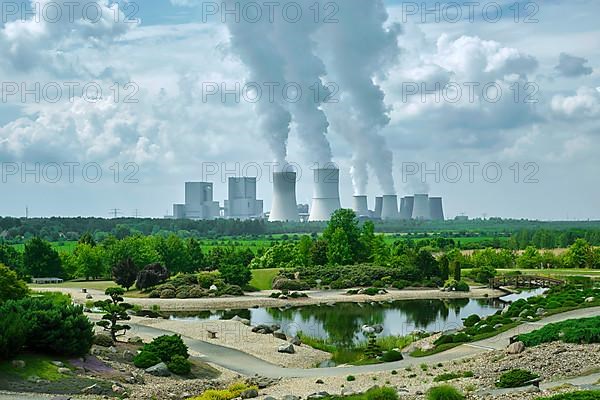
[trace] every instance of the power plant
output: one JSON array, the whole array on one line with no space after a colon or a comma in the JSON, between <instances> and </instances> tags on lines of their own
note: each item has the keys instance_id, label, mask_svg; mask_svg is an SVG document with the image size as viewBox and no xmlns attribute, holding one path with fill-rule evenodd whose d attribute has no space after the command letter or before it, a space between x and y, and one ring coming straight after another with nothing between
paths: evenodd
<instances>
[{"instance_id":1,"label":"power plant","mask_svg":"<svg viewBox=\"0 0 600 400\"><path fill-rule=\"evenodd\" d=\"M320 168L314 170L314 190L310 214L309 221L328 221L333 213L341 207L339 192L339 169L335 168Z\"/></svg>"},{"instance_id":2,"label":"power plant","mask_svg":"<svg viewBox=\"0 0 600 400\"><path fill-rule=\"evenodd\" d=\"M273 173L273 191L272 206L269 218L270 222L300 221L300 219L296 197L296 172L291 171L289 172L277 172Z\"/></svg>"},{"instance_id":3,"label":"power plant","mask_svg":"<svg viewBox=\"0 0 600 400\"><path fill-rule=\"evenodd\" d=\"M256 178L246 177L230 177L228 181L228 199L224 203L224 217L229 218L245 220L250 219L262 218L263 214L263 200L257 200L257 185Z\"/></svg>"},{"instance_id":4,"label":"power plant","mask_svg":"<svg viewBox=\"0 0 600 400\"><path fill-rule=\"evenodd\" d=\"M370 212L368 208L368 199L366 195L360 195L356 196L353 196L353 209L358 217L368 217L370 216Z\"/></svg>"},{"instance_id":5,"label":"power plant","mask_svg":"<svg viewBox=\"0 0 600 400\"><path fill-rule=\"evenodd\" d=\"M242 220L266 218L271 222L282 222L329 221L333 213L341 207L339 190L340 180L340 171L336 168L322 168L314 170L312 206L297 203L296 191L297 173L293 171L273 172L272 206L270 212L264 213L262 200L257 199L257 177L230 177L228 181L228 199L224 201L224 207L220 207L219 202L213 200L213 182L185 182L185 204L173 204L173 214L165 217L175 219L210 220L220 218L238 219ZM355 195L352 199L352 208L359 219L371 219L387 221L405 220L444 221L443 197L431 197L427 194L416 194L400 198L400 207L398 207L398 195L386 195L376 197L374 210L369 209L367 195Z\"/></svg>"}]
</instances>

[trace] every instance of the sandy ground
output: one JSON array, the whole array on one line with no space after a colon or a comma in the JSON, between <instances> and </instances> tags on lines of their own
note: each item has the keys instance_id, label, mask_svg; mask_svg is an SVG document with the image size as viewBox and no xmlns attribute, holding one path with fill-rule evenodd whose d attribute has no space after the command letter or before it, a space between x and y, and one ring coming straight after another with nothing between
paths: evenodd
<instances>
[{"instance_id":1,"label":"sandy ground","mask_svg":"<svg viewBox=\"0 0 600 400\"><path fill-rule=\"evenodd\" d=\"M190 311L236 309L245 309L255 307L284 307L288 305L296 306L344 302L373 302L393 300L433 299L500 297L507 294L501 291L485 288L472 288L470 292L445 292L435 289L420 289L390 290L387 294L374 296L362 295L346 295L346 290L308 291L308 298L290 299L283 300L270 298L271 291L265 291L250 293L245 296L192 299L162 299L140 298L126 298L127 302L149 309L153 306L159 306L161 311ZM71 288L42 287L35 290L42 291L61 292L70 294L75 301L82 304L86 303L86 294L82 293L81 289ZM92 295L93 300L102 300L106 298L102 291L89 289L88 293Z\"/></svg>"},{"instance_id":2,"label":"sandy ground","mask_svg":"<svg viewBox=\"0 0 600 400\"><path fill-rule=\"evenodd\" d=\"M331 358L331 354L303 345L295 347L295 354L284 354L277 351L279 346L288 342L277 338L270 334L260 334L251 332L251 327L236 321L226 320L199 322L132 317L132 322L143 325L171 331L188 337L239 350L269 362L283 367L312 368ZM217 339L211 339L207 330L217 332Z\"/></svg>"}]
</instances>

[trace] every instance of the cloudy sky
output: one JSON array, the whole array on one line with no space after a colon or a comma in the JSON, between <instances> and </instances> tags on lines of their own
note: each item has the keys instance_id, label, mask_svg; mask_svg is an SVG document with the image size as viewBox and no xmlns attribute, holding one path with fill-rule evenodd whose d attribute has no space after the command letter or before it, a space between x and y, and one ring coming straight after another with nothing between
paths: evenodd
<instances>
[{"instance_id":1,"label":"cloudy sky","mask_svg":"<svg viewBox=\"0 0 600 400\"><path fill-rule=\"evenodd\" d=\"M107 1L81 0L71 7L68 1L32 0L27 10L20 1L3 1L0 25L0 167L0 215L24 216L26 205L31 216L108 216L109 210L118 207L124 215L163 216L170 211L172 202L183 202L183 182L207 179L215 182L215 197L221 201L226 197L226 176L259 173L259 194L270 208L270 172L273 161L289 161L302 170L297 201L308 203L311 197L311 168L332 159L342 170L342 206L350 206L353 192L377 195L394 190L400 195L424 192L444 197L446 215L493 216L539 219L600 219L600 161L600 29L597 23L600 5L597 0L483 1L472 7L462 2L421 2L345 0L319 1L318 14L309 0L294 2L304 13L297 24L281 17L287 0L272 12L277 22L256 21L246 1L240 1L240 20L221 9L221 4L197 0ZM300 101L293 102L276 89L273 101L267 101L268 81L304 88ZM258 102L252 82L264 89Z\"/></svg>"}]
</instances>

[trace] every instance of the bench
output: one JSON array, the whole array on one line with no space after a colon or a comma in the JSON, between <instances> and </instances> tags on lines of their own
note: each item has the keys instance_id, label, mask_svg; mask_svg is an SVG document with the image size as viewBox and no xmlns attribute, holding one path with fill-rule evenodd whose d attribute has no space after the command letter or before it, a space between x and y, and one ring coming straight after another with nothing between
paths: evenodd
<instances>
[{"instance_id":1,"label":"bench","mask_svg":"<svg viewBox=\"0 0 600 400\"><path fill-rule=\"evenodd\" d=\"M207 331L207 332L209 336L210 339L216 339L217 337L217 333L219 332L208 330Z\"/></svg>"}]
</instances>

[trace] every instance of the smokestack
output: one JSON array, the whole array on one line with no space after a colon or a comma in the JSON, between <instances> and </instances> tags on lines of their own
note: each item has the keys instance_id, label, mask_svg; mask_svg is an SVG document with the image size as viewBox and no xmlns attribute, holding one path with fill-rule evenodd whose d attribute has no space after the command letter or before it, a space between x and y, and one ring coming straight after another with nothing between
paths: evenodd
<instances>
[{"instance_id":1,"label":"smokestack","mask_svg":"<svg viewBox=\"0 0 600 400\"><path fill-rule=\"evenodd\" d=\"M406 196L401 200L400 213L400 219L405 220L409 220L412 218L414 203L414 197L412 196Z\"/></svg>"},{"instance_id":2,"label":"smokestack","mask_svg":"<svg viewBox=\"0 0 600 400\"><path fill-rule=\"evenodd\" d=\"M376 197L375 208L374 212L374 216L377 218L381 218L383 205L383 197Z\"/></svg>"},{"instance_id":3,"label":"smokestack","mask_svg":"<svg viewBox=\"0 0 600 400\"><path fill-rule=\"evenodd\" d=\"M322 168L314 170L314 192L309 221L329 221L333 212L341 208L339 192L339 169L335 168Z\"/></svg>"},{"instance_id":4,"label":"smokestack","mask_svg":"<svg viewBox=\"0 0 600 400\"><path fill-rule=\"evenodd\" d=\"M273 203L269 218L270 222L300 221L296 200L296 172L290 171L286 172L277 172L273 173Z\"/></svg>"},{"instance_id":5,"label":"smokestack","mask_svg":"<svg viewBox=\"0 0 600 400\"><path fill-rule=\"evenodd\" d=\"M429 220L431 219L430 215L430 211L429 200L428 194L414 194L414 204L412 218L418 220Z\"/></svg>"},{"instance_id":6,"label":"smokestack","mask_svg":"<svg viewBox=\"0 0 600 400\"><path fill-rule=\"evenodd\" d=\"M444 219L444 215L442 202L442 198L440 197L431 197L430 199L429 197L430 214L430 218L435 221L443 221Z\"/></svg>"},{"instance_id":7,"label":"smokestack","mask_svg":"<svg viewBox=\"0 0 600 400\"><path fill-rule=\"evenodd\" d=\"M357 216L368 216L369 214L368 205L368 201L367 196L359 195L361 196L353 196L353 209L355 212Z\"/></svg>"},{"instance_id":8,"label":"smokestack","mask_svg":"<svg viewBox=\"0 0 600 400\"><path fill-rule=\"evenodd\" d=\"M397 195L384 195L383 198L382 210L381 215L381 219L386 220L397 220L399 217Z\"/></svg>"}]
</instances>

